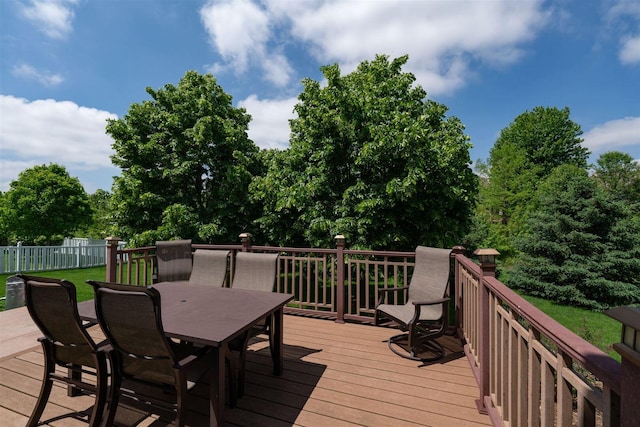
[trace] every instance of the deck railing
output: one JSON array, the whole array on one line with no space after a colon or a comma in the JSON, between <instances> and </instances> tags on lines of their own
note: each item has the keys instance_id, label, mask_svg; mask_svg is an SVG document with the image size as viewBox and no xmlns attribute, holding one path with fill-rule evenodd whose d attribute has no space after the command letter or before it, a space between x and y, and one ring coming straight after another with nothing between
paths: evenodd
<instances>
[{"instance_id":1,"label":"deck railing","mask_svg":"<svg viewBox=\"0 0 640 427\"><path fill-rule=\"evenodd\" d=\"M495 424L518 426L597 426L620 426L620 398L621 364L553 320L508 288L494 277L495 264L477 265L459 254L456 258L456 302L459 330L465 341L465 350L480 388L478 408L488 412Z\"/></svg>"},{"instance_id":2,"label":"deck railing","mask_svg":"<svg viewBox=\"0 0 640 427\"><path fill-rule=\"evenodd\" d=\"M464 255L464 248L454 248L452 256L452 282L450 287L454 306L456 331L465 342L465 351L479 386L478 409L489 414L495 426L634 426L637 421L635 414L640 403L640 366L634 368L621 364L544 314L495 278L495 264L488 262L477 264ZM338 322L355 321L372 323L380 289L408 285L413 270L414 252L403 252L347 250L343 236L336 237L336 248L303 248L252 246L249 234L243 234L239 245L193 245L195 249L223 249L231 251L228 281L232 280L235 258L237 251L276 252L280 254L278 270L277 292L293 293L295 297L285 312L329 318ZM107 280L140 285L150 283L155 264L155 247L117 250L117 239L108 239ZM621 386L623 375L626 383Z\"/></svg>"}]
</instances>

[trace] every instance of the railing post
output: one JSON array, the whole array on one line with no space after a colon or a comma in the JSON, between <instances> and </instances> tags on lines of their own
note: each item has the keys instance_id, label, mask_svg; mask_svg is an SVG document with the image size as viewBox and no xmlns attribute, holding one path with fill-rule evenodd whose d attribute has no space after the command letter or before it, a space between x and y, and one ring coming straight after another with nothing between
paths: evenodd
<instances>
[{"instance_id":1,"label":"railing post","mask_svg":"<svg viewBox=\"0 0 640 427\"><path fill-rule=\"evenodd\" d=\"M478 325L479 329L478 334L478 358L480 366L479 384L480 394L477 404L479 412L484 413L488 413L488 408L484 400L490 396L490 339L491 335L490 326L490 304L489 291L485 284L484 277L495 277L495 257L500 253L494 249L478 249L473 253L478 256L480 265L481 273L478 283L479 289Z\"/></svg>"},{"instance_id":2,"label":"railing post","mask_svg":"<svg viewBox=\"0 0 640 427\"><path fill-rule=\"evenodd\" d=\"M21 273L22 263L22 241L18 241L17 243L16 250L16 259L15 270L17 273Z\"/></svg>"},{"instance_id":3,"label":"railing post","mask_svg":"<svg viewBox=\"0 0 640 427\"><path fill-rule=\"evenodd\" d=\"M251 247L251 242L252 234L247 232L244 232L239 235L242 245L242 252L249 252Z\"/></svg>"},{"instance_id":4,"label":"railing post","mask_svg":"<svg viewBox=\"0 0 640 427\"><path fill-rule=\"evenodd\" d=\"M118 237L108 237L104 240L106 240L106 282L117 282L117 257L118 243L122 240Z\"/></svg>"},{"instance_id":5,"label":"railing post","mask_svg":"<svg viewBox=\"0 0 640 427\"><path fill-rule=\"evenodd\" d=\"M346 240L344 236L339 234L334 237L337 249L336 258L336 287L336 306L337 314L336 323L344 323L345 305L344 278L345 267L344 256L344 248Z\"/></svg>"},{"instance_id":6,"label":"railing post","mask_svg":"<svg viewBox=\"0 0 640 427\"><path fill-rule=\"evenodd\" d=\"M462 306L462 287L459 277L459 265L456 260L456 255L460 254L463 255L466 249L462 246L454 246L451 255L454 264L452 281L453 287L453 293L450 289L450 297L453 298L454 306L454 325L457 336L460 336L462 327L462 317L463 313Z\"/></svg>"},{"instance_id":7,"label":"railing post","mask_svg":"<svg viewBox=\"0 0 640 427\"><path fill-rule=\"evenodd\" d=\"M622 427L628 427L637 426L638 420L640 420L640 386L640 307L617 307L604 312L609 316L621 322L622 324L622 342L613 344L614 349L621 355L621 364L622 368L620 390L619 398L620 402L620 419L619 425ZM615 420L615 411L612 410L614 417L613 423Z\"/></svg>"}]
</instances>

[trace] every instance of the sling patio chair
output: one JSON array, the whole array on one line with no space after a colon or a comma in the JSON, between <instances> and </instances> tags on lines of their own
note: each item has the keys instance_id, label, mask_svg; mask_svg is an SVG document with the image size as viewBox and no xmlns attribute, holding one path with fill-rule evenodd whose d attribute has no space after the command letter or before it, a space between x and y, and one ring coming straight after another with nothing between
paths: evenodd
<instances>
[{"instance_id":1,"label":"sling patio chair","mask_svg":"<svg viewBox=\"0 0 640 427\"><path fill-rule=\"evenodd\" d=\"M154 283L169 281L188 281L192 270L192 251L191 240L175 240L171 241L156 241L156 262L157 270L153 279Z\"/></svg>"},{"instance_id":2,"label":"sling patio chair","mask_svg":"<svg viewBox=\"0 0 640 427\"><path fill-rule=\"evenodd\" d=\"M189 279L189 283L194 284L202 284L223 287L227 276L227 262L230 251L226 250L214 250L198 249L194 252L193 259L193 268Z\"/></svg>"},{"instance_id":3,"label":"sling patio chair","mask_svg":"<svg viewBox=\"0 0 640 427\"><path fill-rule=\"evenodd\" d=\"M450 272L450 261L451 250L419 246L416 249L414 270L408 287L380 289L381 294L375 312L375 325L382 325L395 322L404 333L391 337L388 342L389 348L397 355L414 360L431 361L436 360L444 356L445 352L443 346L435 340L444 334L448 326L449 308L449 300L446 296ZM395 304L385 303L389 293L396 293ZM397 304L399 296L406 291L407 298L405 304Z\"/></svg>"},{"instance_id":4,"label":"sling patio chair","mask_svg":"<svg viewBox=\"0 0 640 427\"><path fill-rule=\"evenodd\" d=\"M39 338L44 354L44 375L42 385L36 405L26 426L34 426L38 424L45 408L55 380L67 384L69 397L80 394L95 394L95 402L89 420L89 426L98 426L102 419L107 399L109 377L106 354L97 350L105 343L96 344L85 328L91 325L83 325L78 313L75 285L69 281L25 275L18 275L25 282L25 294L28 311L33 320L44 336ZM95 382L90 383L82 379L83 374L95 376ZM55 371L57 366L66 369L67 375Z\"/></svg>"},{"instance_id":5,"label":"sling patio chair","mask_svg":"<svg viewBox=\"0 0 640 427\"><path fill-rule=\"evenodd\" d=\"M234 275L232 282L232 289L242 289L255 290L267 292L273 292L276 284L277 262L278 264L279 254L264 253L239 252L236 254ZM243 396L244 392L244 384L246 360L246 353L249 340L256 335L264 333L269 335L269 346L272 355L274 353L270 327L271 321L271 316L269 316L255 325L244 335L235 340L230 342L229 346L231 351L239 351L240 365L238 375L238 396Z\"/></svg>"},{"instance_id":6,"label":"sling patio chair","mask_svg":"<svg viewBox=\"0 0 640 427\"><path fill-rule=\"evenodd\" d=\"M185 419L189 398L188 393L211 367L213 363L210 347L198 347L174 342L165 335L162 322L160 292L152 288L92 281L86 281L94 287L97 319L112 347L108 353L113 369L113 391L104 425L112 426L119 401L123 397L130 401L147 406L171 409L175 414L175 425L180 427L185 425ZM166 401L167 394L175 391L175 403Z\"/></svg>"}]
</instances>

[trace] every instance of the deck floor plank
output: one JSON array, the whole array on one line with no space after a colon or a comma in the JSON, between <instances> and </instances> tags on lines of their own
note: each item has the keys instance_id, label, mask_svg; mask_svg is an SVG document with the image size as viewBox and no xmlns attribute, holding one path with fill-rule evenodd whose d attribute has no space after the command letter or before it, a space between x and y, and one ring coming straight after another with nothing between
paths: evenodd
<instances>
[{"instance_id":1,"label":"deck floor plank","mask_svg":"<svg viewBox=\"0 0 640 427\"><path fill-rule=\"evenodd\" d=\"M397 330L350 323L340 324L331 321L286 315L284 325L284 371L281 377L273 376L267 337L259 336L253 340L248 353L245 396L239 399L237 407L226 409L226 422L233 426L389 426L489 426L489 416L478 414L475 404L478 389L467 361L462 355L460 342L452 337L444 337L440 339L447 349L447 356L442 361L426 365L398 357L388 350L386 341ZM11 342L23 341L28 348L16 348L13 354L5 351L0 363L0 418L3 426L24 426L36 401L43 375L43 354L39 346L12 333ZM85 426L93 398L86 396L68 397L64 386L56 384L43 418L46 426L57 427ZM170 418L163 414L153 414L124 405L117 411L116 426L163 427L171 424ZM206 384L197 387L189 403L189 425L196 426L206 425L208 414L208 388ZM96 325L90 332L97 340L102 339L102 333ZM34 340L33 331L22 326L24 334Z\"/></svg>"}]
</instances>

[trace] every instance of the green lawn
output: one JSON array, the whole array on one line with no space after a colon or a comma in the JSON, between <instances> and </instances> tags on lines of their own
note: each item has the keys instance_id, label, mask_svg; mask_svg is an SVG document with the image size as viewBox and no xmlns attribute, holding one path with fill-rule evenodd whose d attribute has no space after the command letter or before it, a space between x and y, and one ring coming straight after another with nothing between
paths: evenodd
<instances>
[{"instance_id":1,"label":"green lawn","mask_svg":"<svg viewBox=\"0 0 640 427\"><path fill-rule=\"evenodd\" d=\"M522 297L534 305L543 312L573 332L602 350L614 358L619 361L621 356L612 348L613 343L620 342L622 325L619 322L602 313L594 312L576 307L559 305L553 302L539 298L523 295Z\"/></svg>"},{"instance_id":2,"label":"green lawn","mask_svg":"<svg viewBox=\"0 0 640 427\"><path fill-rule=\"evenodd\" d=\"M76 285L78 301L84 301L93 298L93 288L84 282L89 279L104 281L106 276L106 266L101 267L97 267L82 269L59 270L42 272L24 273L37 276L57 278L69 280ZM4 297L6 292L6 280L14 274L2 274L0 277L0 297ZM4 310L5 306L5 301L0 299L0 311Z\"/></svg>"}]
</instances>

